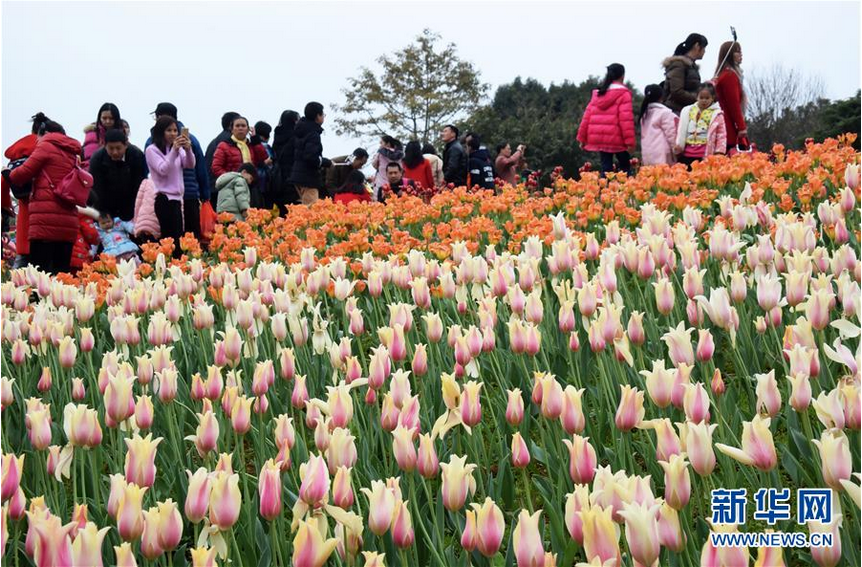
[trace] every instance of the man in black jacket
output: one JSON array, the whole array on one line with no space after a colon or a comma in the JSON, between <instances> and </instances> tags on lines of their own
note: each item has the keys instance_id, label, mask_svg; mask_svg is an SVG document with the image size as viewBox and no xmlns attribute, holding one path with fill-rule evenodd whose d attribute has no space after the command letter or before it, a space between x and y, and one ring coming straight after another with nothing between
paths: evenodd
<instances>
[{"instance_id":1,"label":"man in black jacket","mask_svg":"<svg viewBox=\"0 0 862 567\"><path fill-rule=\"evenodd\" d=\"M443 167L444 179L446 183L456 186L462 186L466 184L467 168L467 156L462 146L458 140L459 134L458 128L453 125L446 125L442 132L442 138L445 144L443 156Z\"/></svg>"},{"instance_id":2,"label":"man in black jacket","mask_svg":"<svg viewBox=\"0 0 862 567\"><path fill-rule=\"evenodd\" d=\"M89 170L93 178L93 192L97 200L96 206L99 210L108 214L113 218L118 217L125 222L133 220L137 194L141 183L147 174L144 154L140 149L129 143L124 130L112 129L106 133L105 146L96 151L90 159Z\"/></svg>"},{"instance_id":3,"label":"man in black jacket","mask_svg":"<svg viewBox=\"0 0 862 567\"><path fill-rule=\"evenodd\" d=\"M291 181L296 185L302 205L311 205L319 199L319 193L321 186L321 174L320 169L331 166L331 161L322 156L323 151L321 139L322 127L325 116L323 109L323 105L317 102L309 102L304 108L304 116L296 125L294 133L295 147L294 160L291 177Z\"/></svg>"},{"instance_id":4,"label":"man in black jacket","mask_svg":"<svg viewBox=\"0 0 862 567\"><path fill-rule=\"evenodd\" d=\"M345 183L350 172L356 170L360 170L365 166L369 159L369 153L363 148L357 148L350 156L340 156L332 158L332 166L326 169L325 174L325 190L331 197L335 194L337 189Z\"/></svg>"},{"instance_id":5,"label":"man in black jacket","mask_svg":"<svg viewBox=\"0 0 862 567\"><path fill-rule=\"evenodd\" d=\"M224 113L221 119L222 132L215 137L208 145L205 152L206 170L209 176L210 192L210 199L214 208L217 204L217 191L215 187L216 177L212 171L212 164L217 147L222 142L230 140L231 136L230 128L234 119L240 117L239 113L231 111Z\"/></svg>"},{"instance_id":6,"label":"man in black jacket","mask_svg":"<svg viewBox=\"0 0 862 567\"><path fill-rule=\"evenodd\" d=\"M468 188L478 186L484 189L495 189L495 174L491 159L486 147L481 145L481 140L478 134L470 133L467 139L467 150L469 155L468 162Z\"/></svg>"}]
</instances>

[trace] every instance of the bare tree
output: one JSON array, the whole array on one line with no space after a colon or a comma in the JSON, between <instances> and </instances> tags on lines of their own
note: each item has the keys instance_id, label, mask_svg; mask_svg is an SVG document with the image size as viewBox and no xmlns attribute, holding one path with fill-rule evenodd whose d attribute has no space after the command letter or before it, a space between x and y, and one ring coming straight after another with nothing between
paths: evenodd
<instances>
[{"instance_id":1,"label":"bare tree","mask_svg":"<svg viewBox=\"0 0 862 567\"><path fill-rule=\"evenodd\" d=\"M817 107L827 102L824 98L825 87L823 79L818 75L810 75L800 70L786 67L781 64L774 64L768 67L753 69L745 80L744 88L746 92L748 101L746 111L751 139L763 150L769 150L774 143L780 143L794 146L801 132L809 131L816 116Z\"/></svg>"},{"instance_id":2,"label":"bare tree","mask_svg":"<svg viewBox=\"0 0 862 567\"><path fill-rule=\"evenodd\" d=\"M769 67L763 68L755 68L745 82L745 87L748 97L748 108L747 112L753 119L768 117L774 121L779 119L784 112L819 100L824 94L824 83L821 77L817 75L809 75L797 69L787 68L780 64L774 64Z\"/></svg>"}]
</instances>

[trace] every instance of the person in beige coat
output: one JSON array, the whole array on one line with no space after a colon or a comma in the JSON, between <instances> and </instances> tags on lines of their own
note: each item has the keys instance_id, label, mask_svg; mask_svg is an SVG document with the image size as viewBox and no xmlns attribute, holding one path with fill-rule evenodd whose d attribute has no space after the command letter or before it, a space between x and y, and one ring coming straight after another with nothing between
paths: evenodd
<instances>
[{"instance_id":1,"label":"person in beige coat","mask_svg":"<svg viewBox=\"0 0 862 567\"><path fill-rule=\"evenodd\" d=\"M437 154L433 144L427 143L422 147L423 157L428 160L431 167L433 177L435 186L439 187L444 184L443 161Z\"/></svg>"}]
</instances>

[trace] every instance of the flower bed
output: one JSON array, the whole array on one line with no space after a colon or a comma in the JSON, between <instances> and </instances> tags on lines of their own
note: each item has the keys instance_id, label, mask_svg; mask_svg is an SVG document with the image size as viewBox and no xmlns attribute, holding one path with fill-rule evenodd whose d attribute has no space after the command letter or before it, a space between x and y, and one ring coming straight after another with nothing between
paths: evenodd
<instances>
[{"instance_id":1,"label":"flower bed","mask_svg":"<svg viewBox=\"0 0 862 567\"><path fill-rule=\"evenodd\" d=\"M799 151L712 158L694 168L643 168L637 177L558 179L539 196L518 187L492 192L451 191L428 200L405 196L380 204L298 206L284 219L253 210L247 222L219 225L206 252L192 239L183 239L184 259L169 262L172 242L146 246L141 267L100 260L74 278L51 278L30 268L5 273L2 288L3 547L5 564L70 565L132 564L351 565L697 565L827 565L859 563L860 371L859 157L845 140L828 140ZM709 534L767 531L833 534L832 546L792 548L713 548ZM752 515L758 488L790 488L793 517L772 523ZM796 490L830 488L832 519L796 525ZM711 490L747 488L748 522L719 523Z\"/></svg>"}]
</instances>

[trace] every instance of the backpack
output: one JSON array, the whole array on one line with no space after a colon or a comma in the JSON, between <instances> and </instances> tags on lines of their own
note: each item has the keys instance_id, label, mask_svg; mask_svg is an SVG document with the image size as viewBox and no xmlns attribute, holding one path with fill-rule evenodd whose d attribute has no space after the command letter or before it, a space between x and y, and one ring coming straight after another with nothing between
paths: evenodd
<instances>
[{"instance_id":1,"label":"backpack","mask_svg":"<svg viewBox=\"0 0 862 567\"><path fill-rule=\"evenodd\" d=\"M91 174L80 166L80 159L76 157L74 166L56 186L44 171L43 173L53 191L54 196L61 202L70 206L85 206L88 200L93 184L93 178Z\"/></svg>"}]
</instances>

